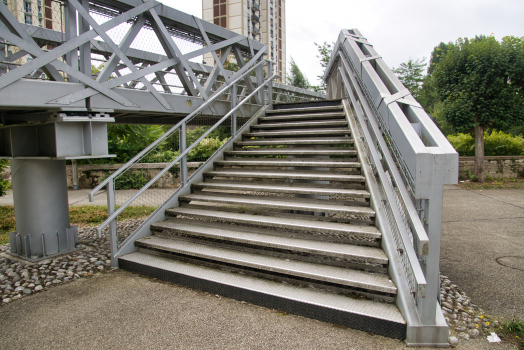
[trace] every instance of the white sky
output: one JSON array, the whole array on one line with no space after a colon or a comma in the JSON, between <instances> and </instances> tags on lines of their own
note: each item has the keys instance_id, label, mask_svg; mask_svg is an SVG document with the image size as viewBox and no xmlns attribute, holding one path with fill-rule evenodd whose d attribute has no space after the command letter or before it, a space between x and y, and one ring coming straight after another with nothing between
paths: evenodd
<instances>
[{"instance_id":1,"label":"white sky","mask_svg":"<svg viewBox=\"0 0 524 350\"><path fill-rule=\"evenodd\" d=\"M287 58L293 57L296 63L312 84L318 84L316 76L322 73L314 43L335 42L341 29L358 28L385 60L390 67L395 67L411 58L429 57L433 47L442 42L454 41L460 37L473 37L480 34L494 35L498 41L507 35L524 36L524 0L361 0L286 0ZM202 17L202 0L159 0L167 5L195 16Z\"/></svg>"}]
</instances>

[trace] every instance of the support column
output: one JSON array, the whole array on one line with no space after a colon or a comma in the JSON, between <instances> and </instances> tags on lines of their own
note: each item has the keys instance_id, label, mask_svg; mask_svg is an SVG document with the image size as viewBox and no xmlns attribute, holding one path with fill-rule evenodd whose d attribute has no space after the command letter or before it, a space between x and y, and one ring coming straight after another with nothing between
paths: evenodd
<instances>
[{"instance_id":1,"label":"support column","mask_svg":"<svg viewBox=\"0 0 524 350\"><path fill-rule=\"evenodd\" d=\"M78 241L78 234L76 228L70 226L66 171L65 160L31 160L11 159L12 182L16 223L16 232L10 232L11 253L29 260L37 260L41 258L66 252L74 249Z\"/></svg>"}]
</instances>

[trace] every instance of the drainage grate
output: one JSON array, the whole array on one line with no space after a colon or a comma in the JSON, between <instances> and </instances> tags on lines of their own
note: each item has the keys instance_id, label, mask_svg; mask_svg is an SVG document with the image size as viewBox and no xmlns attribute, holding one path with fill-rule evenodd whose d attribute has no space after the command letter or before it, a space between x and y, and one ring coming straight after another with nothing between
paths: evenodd
<instances>
[{"instance_id":1,"label":"drainage grate","mask_svg":"<svg viewBox=\"0 0 524 350\"><path fill-rule=\"evenodd\" d=\"M524 271L524 257L522 256L506 256L504 257L500 257L496 259L497 263L501 264L500 265L514 269L520 270Z\"/></svg>"}]
</instances>

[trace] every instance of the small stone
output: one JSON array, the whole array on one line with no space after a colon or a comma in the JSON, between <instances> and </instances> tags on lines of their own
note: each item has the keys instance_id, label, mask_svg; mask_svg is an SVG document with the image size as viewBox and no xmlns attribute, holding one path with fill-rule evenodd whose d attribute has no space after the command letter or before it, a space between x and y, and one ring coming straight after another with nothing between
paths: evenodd
<instances>
[{"instance_id":1,"label":"small stone","mask_svg":"<svg viewBox=\"0 0 524 350\"><path fill-rule=\"evenodd\" d=\"M52 283L49 281L50 282L46 282L45 285L46 287L51 285Z\"/></svg>"},{"instance_id":2,"label":"small stone","mask_svg":"<svg viewBox=\"0 0 524 350\"><path fill-rule=\"evenodd\" d=\"M469 335L463 332L461 333L459 333L458 336L459 339L469 340L470 339Z\"/></svg>"},{"instance_id":3,"label":"small stone","mask_svg":"<svg viewBox=\"0 0 524 350\"><path fill-rule=\"evenodd\" d=\"M475 329L476 328L476 324L474 323L470 323L468 326L469 329Z\"/></svg>"},{"instance_id":4,"label":"small stone","mask_svg":"<svg viewBox=\"0 0 524 350\"><path fill-rule=\"evenodd\" d=\"M453 305L449 304L451 303L446 302L442 302L442 306L447 308L451 310L453 309Z\"/></svg>"},{"instance_id":5,"label":"small stone","mask_svg":"<svg viewBox=\"0 0 524 350\"><path fill-rule=\"evenodd\" d=\"M456 347L458 343L458 338L454 336L451 337L450 336L448 340L451 347Z\"/></svg>"},{"instance_id":6,"label":"small stone","mask_svg":"<svg viewBox=\"0 0 524 350\"><path fill-rule=\"evenodd\" d=\"M71 277L66 277L62 280L65 282L69 282L71 279Z\"/></svg>"},{"instance_id":7,"label":"small stone","mask_svg":"<svg viewBox=\"0 0 524 350\"><path fill-rule=\"evenodd\" d=\"M1 301L5 304L6 304L12 301L11 298L6 298Z\"/></svg>"},{"instance_id":8,"label":"small stone","mask_svg":"<svg viewBox=\"0 0 524 350\"><path fill-rule=\"evenodd\" d=\"M21 292L25 289L23 288L25 287L20 286L16 287L14 291L17 292Z\"/></svg>"},{"instance_id":9,"label":"small stone","mask_svg":"<svg viewBox=\"0 0 524 350\"><path fill-rule=\"evenodd\" d=\"M103 261L96 261L95 264L97 266L104 264L103 263Z\"/></svg>"},{"instance_id":10,"label":"small stone","mask_svg":"<svg viewBox=\"0 0 524 350\"><path fill-rule=\"evenodd\" d=\"M28 285L27 284L27 288L33 289L35 286L35 285L36 284L32 283Z\"/></svg>"},{"instance_id":11,"label":"small stone","mask_svg":"<svg viewBox=\"0 0 524 350\"><path fill-rule=\"evenodd\" d=\"M32 293L32 290L27 288L24 288L23 291L24 294L27 295Z\"/></svg>"},{"instance_id":12,"label":"small stone","mask_svg":"<svg viewBox=\"0 0 524 350\"><path fill-rule=\"evenodd\" d=\"M454 329L458 332L464 332L466 331L466 327L462 326L461 326Z\"/></svg>"},{"instance_id":13,"label":"small stone","mask_svg":"<svg viewBox=\"0 0 524 350\"><path fill-rule=\"evenodd\" d=\"M468 332L469 336L473 338L476 338L480 334L478 330L476 329L470 329Z\"/></svg>"},{"instance_id":14,"label":"small stone","mask_svg":"<svg viewBox=\"0 0 524 350\"><path fill-rule=\"evenodd\" d=\"M41 285L37 285L34 289L35 292L37 292L44 289L43 288Z\"/></svg>"},{"instance_id":15,"label":"small stone","mask_svg":"<svg viewBox=\"0 0 524 350\"><path fill-rule=\"evenodd\" d=\"M54 284L59 284L62 282L60 280L56 279L51 282Z\"/></svg>"},{"instance_id":16,"label":"small stone","mask_svg":"<svg viewBox=\"0 0 524 350\"><path fill-rule=\"evenodd\" d=\"M97 269L101 271L105 270L104 269L104 266L98 266Z\"/></svg>"},{"instance_id":17,"label":"small stone","mask_svg":"<svg viewBox=\"0 0 524 350\"><path fill-rule=\"evenodd\" d=\"M89 261L91 262L95 262L99 259L95 258L90 258Z\"/></svg>"}]
</instances>

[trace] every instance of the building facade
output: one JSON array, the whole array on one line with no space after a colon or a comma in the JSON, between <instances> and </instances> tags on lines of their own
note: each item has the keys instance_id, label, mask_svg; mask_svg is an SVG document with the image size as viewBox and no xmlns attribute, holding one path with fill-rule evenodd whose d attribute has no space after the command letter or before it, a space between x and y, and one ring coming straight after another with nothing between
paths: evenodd
<instances>
[{"instance_id":1,"label":"building facade","mask_svg":"<svg viewBox=\"0 0 524 350\"><path fill-rule=\"evenodd\" d=\"M275 62L275 71L281 76L283 81L285 81L286 69L286 37L285 14L285 0L202 0L203 8L202 18L207 21L223 27L240 34L254 39L268 46L268 53L267 58Z\"/></svg>"}]
</instances>

